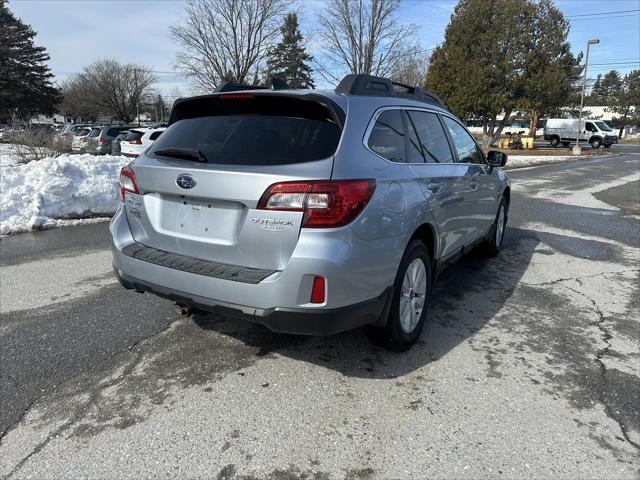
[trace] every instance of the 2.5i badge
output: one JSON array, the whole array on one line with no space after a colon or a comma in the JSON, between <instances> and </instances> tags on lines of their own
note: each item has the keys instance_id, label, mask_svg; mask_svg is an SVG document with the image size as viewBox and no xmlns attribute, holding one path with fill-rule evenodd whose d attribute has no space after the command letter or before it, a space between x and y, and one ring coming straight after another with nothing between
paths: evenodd
<instances>
[{"instance_id":1,"label":"2.5i badge","mask_svg":"<svg viewBox=\"0 0 640 480\"><path fill-rule=\"evenodd\" d=\"M293 226L293 220L282 219L260 218L254 217L249 220L253 223L256 224L259 230L274 231L284 231L286 226Z\"/></svg>"},{"instance_id":2,"label":"2.5i badge","mask_svg":"<svg viewBox=\"0 0 640 480\"><path fill-rule=\"evenodd\" d=\"M142 201L140 197L134 194L128 193L126 196L126 205L130 214L136 218L140 218L143 210L144 210L144 206Z\"/></svg>"}]
</instances>

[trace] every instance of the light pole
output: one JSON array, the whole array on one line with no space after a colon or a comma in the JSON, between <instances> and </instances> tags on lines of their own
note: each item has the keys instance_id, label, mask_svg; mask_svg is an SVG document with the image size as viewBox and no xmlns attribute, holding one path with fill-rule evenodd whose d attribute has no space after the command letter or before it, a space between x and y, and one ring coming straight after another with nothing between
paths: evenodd
<instances>
[{"instance_id":1,"label":"light pole","mask_svg":"<svg viewBox=\"0 0 640 480\"><path fill-rule=\"evenodd\" d=\"M586 84L589 55L590 46L599 43L599 39L590 39L587 43L587 48L586 55L585 66L582 85L581 95L581 99L579 115L579 120L577 129L576 142L575 146L573 148L573 155L580 155L581 153L580 140L579 136L582 129L582 115L584 99L584 96Z\"/></svg>"}]
</instances>

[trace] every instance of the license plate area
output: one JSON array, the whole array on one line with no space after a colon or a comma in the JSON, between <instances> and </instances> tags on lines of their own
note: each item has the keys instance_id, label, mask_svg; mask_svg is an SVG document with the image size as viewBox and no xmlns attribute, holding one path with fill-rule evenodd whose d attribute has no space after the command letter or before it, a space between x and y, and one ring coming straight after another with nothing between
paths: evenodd
<instances>
[{"instance_id":1,"label":"license plate area","mask_svg":"<svg viewBox=\"0 0 640 480\"><path fill-rule=\"evenodd\" d=\"M243 207L240 203L184 197L164 197L161 203L160 226L161 231L170 232L179 237L194 239L213 241L224 244L232 244L236 243L240 223L243 212Z\"/></svg>"}]
</instances>

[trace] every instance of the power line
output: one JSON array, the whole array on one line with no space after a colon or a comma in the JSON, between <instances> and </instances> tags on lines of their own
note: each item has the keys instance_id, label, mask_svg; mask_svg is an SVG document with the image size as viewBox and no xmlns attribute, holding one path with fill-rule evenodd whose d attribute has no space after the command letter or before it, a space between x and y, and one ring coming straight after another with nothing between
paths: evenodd
<instances>
[{"instance_id":1,"label":"power line","mask_svg":"<svg viewBox=\"0 0 640 480\"><path fill-rule=\"evenodd\" d=\"M638 61L616 62L593 63L589 65L596 66L600 66L617 65L640 64L640 60Z\"/></svg>"},{"instance_id":2,"label":"power line","mask_svg":"<svg viewBox=\"0 0 640 480\"><path fill-rule=\"evenodd\" d=\"M640 12L640 9L633 9L629 10L616 11L602 12L596 13L580 14L572 15L565 17L569 19L581 17L589 17L606 15L617 14L625 13Z\"/></svg>"}]
</instances>

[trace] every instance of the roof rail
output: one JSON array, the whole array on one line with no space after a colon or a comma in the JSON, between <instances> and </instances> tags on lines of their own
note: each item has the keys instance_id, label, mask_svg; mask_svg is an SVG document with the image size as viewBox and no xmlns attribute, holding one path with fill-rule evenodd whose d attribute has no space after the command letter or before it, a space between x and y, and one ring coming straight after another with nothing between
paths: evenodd
<instances>
[{"instance_id":1,"label":"roof rail","mask_svg":"<svg viewBox=\"0 0 640 480\"><path fill-rule=\"evenodd\" d=\"M240 84L233 82L225 82L220 85L213 91L217 93L238 91L247 90L268 90L266 89L281 90L290 89L290 86L283 80L276 77L271 78L272 87L253 85L246 85Z\"/></svg>"},{"instance_id":2,"label":"roof rail","mask_svg":"<svg viewBox=\"0 0 640 480\"><path fill-rule=\"evenodd\" d=\"M427 102L446 109L446 107L441 99L435 94L420 87L414 87L390 80L391 79L364 74L347 74L335 89L335 93L355 95L392 96Z\"/></svg>"}]
</instances>

